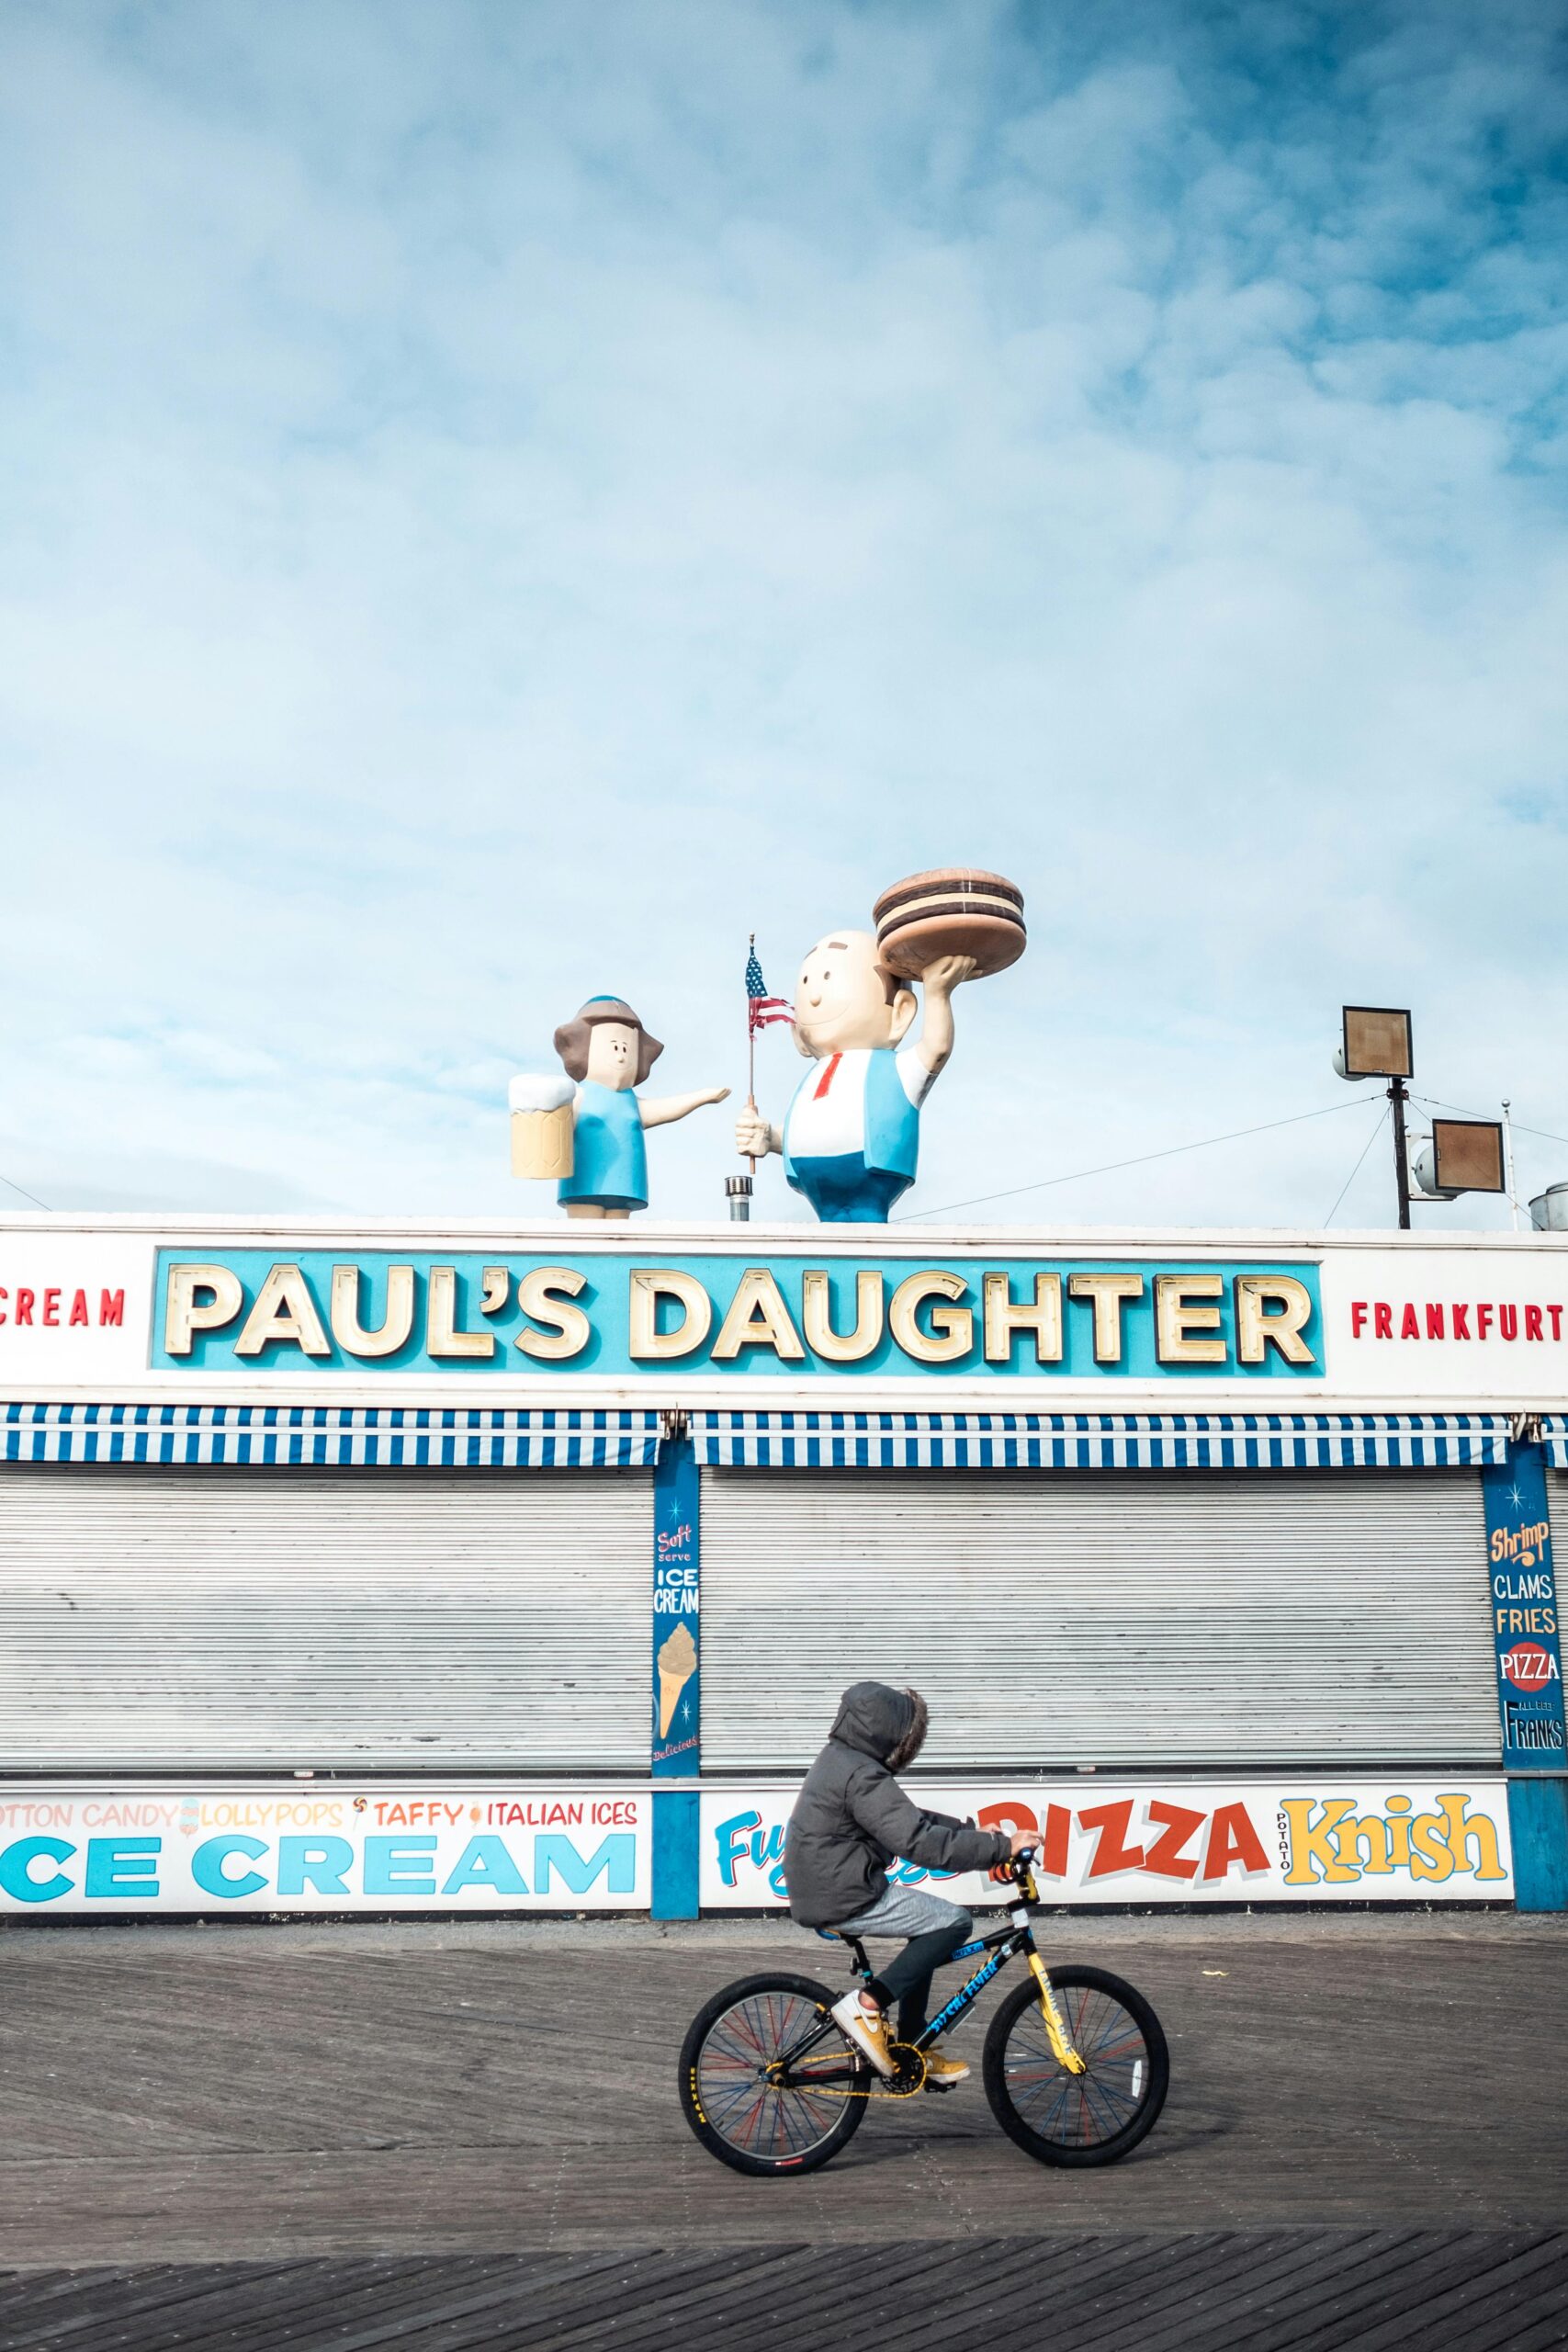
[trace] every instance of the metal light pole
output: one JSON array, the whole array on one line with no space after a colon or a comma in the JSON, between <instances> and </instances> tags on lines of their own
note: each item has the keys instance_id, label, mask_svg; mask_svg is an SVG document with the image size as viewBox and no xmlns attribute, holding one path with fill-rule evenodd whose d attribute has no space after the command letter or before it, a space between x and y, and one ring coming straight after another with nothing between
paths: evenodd
<instances>
[{"instance_id":1,"label":"metal light pole","mask_svg":"<svg viewBox=\"0 0 1568 2352\"><path fill-rule=\"evenodd\" d=\"M1386 1079L1393 1142L1399 1229L1411 1230L1412 1189L1406 1121L1410 1080L1414 1073L1410 1012L1405 1009L1347 1006L1342 1009L1341 1043L1333 1058L1337 1075L1350 1081ZM1511 1165L1511 1116L1506 1103L1504 1125L1460 1118L1432 1120L1432 1132L1417 1157L1415 1173L1422 1189L1415 1197L1422 1201L1451 1201L1469 1192L1508 1192L1517 1224Z\"/></svg>"},{"instance_id":2,"label":"metal light pole","mask_svg":"<svg viewBox=\"0 0 1568 2352\"><path fill-rule=\"evenodd\" d=\"M1408 1091L1404 1077L1394 1076L1387 1090L1391 1104L1398 1205L1398 1221L1401 1230L1411 1230L1411 1204L1405 1113Z\"/></svg>"},{"instance_id":3,"label":"metal light pole","mask_svg":"<svg viewBox=\"0 0 1568 2352\"><path fill-rule=\"evenodd\" d=\"M1341 1044L1335 1056L1335 1068L1341 1078L1353 1081L1373 1078L1385 1079L1391 1109L1400 1230L1411 1229L1411 1197L1405 1114L1409 1096L1407 1082L1414 1073L1410 1012L1406 1009L1347 1006L1342 1009Z\"/></svg>"},{"instance_id":4,"label":"metal light pole","mask_svg":"<svg viewBox=\"0 0 1568 2352\"><path fill-rule=\"evenodd\" d=\"M1512 1230L1519 1231L1520 1211L1517 1187L1512 1135L1511 1102L1506 1100L1503 1103L1504 1167L1506 1189L1510 1207Z\"/></svg>"}]
</instances>

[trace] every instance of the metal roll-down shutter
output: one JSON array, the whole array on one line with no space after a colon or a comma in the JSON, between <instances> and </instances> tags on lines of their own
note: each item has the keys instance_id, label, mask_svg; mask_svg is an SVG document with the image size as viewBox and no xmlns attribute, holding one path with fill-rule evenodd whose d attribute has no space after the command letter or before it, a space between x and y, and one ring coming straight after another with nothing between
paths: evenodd
<instances>
[{"instance_id":1,"label":"metal roll-down shutter","mask_svg":"<svg viewBox=\"0 0 1568 2352\"><path fill-rule=\"evenodd\" d=\"M0 1467L0 1770L448 1767L640 1770L647 1766L651 1480L646 1472L156 1467L42 1464Z\"/></svg>"},{"instance_id":2,"label":"metal roll-down shutter","mask_svg":"<svg viewBox=\"0 0 1568 2352\"><path fill-rule=\"evenodd\" d=\"M921 1764L953 1768L1193 1767L1318 1761L1495 1765L1499 1755L1481 1484L1473 1472L1364 1470L1044 1475L723 1468L705 1474L703 1523L704 1766L710 1770L799 1769L821 1744L843 1686L863 1677L918 1686L931 1702L932 1729Z\"/></svg>"}]
</instances>

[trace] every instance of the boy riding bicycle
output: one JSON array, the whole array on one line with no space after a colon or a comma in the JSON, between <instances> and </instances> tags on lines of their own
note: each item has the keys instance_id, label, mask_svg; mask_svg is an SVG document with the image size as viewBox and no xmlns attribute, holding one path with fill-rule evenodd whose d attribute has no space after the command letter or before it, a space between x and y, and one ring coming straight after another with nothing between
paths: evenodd
<instances>
[{"instance_id":1,"label":"boy riding bicycle","mask_svg":"<svg viewBox=\"0 0 1568 2352\"><path fill-rule=\"evenodd\" d=\"M801 1925L863 1939L908 1939L904 1948L865 1990L852 1989L830 2012L842 2031L885 2078L896 2072L886 2011L897 2003L897 2041L908 2044L925 2030L932 1973L970 1936L972 1918L963 1907L919 1888L888 1885L887 1866L898 1857L931 1871L992 1870L1039 1841L1037 1836L985 1829L915 1804L893 1777L919 1755L928 1726L928 1707L918 1692L864 1680L845 1690L829 1738L807 1776L789 1822L784 1861L792 1917ZM927 2081L948 2086L969 2075L969 2066L932 2051L926 2057Z\"/></svg>"}]
</instances>

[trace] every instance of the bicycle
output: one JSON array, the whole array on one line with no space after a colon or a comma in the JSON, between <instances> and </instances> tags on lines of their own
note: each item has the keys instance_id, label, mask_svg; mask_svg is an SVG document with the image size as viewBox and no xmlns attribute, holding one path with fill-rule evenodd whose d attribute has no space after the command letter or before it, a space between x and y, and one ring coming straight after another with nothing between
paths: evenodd
<instances>
[{"instance_id":1,"label":"bicycle","mask_svg":"<svg viewBox=\"0 0 1568 2352\"><path fill-rule=\"evenodd\" d=\"M992 1978L1016 1955L1026 1955L1032 1977L1000 2003L987 2031L983 2052L984 2092L996 2120L1013 2143L1042 2164L1085 2167L1117 2162L1140 2143L1156 2121L1168 2088L1168 2052L1158 2019L1145 1998L1116 1976L1087 1965L1047 1971L1035 1945L1030 1911L1041 1899L1029 1853L1005 1868L1019 1891L1008 1926L959 1947L951 1962L987 1956L913 2043L892 2045L897 2070L885 2080L842 2034L829 2014L834 1995L805 1976L772 1973L742 1979L712 1996L687 2030L680 2059L680 2094L688 2123L707 2152L739 2173L762 2177L818 2169L849 2143L874 2098L908 2098L927 2087L925 2053L960 2021ZM863 1983L874 1974L860 1939L818 1929L827 1939L846 1942Z\"/></svg>"}]
</instances>

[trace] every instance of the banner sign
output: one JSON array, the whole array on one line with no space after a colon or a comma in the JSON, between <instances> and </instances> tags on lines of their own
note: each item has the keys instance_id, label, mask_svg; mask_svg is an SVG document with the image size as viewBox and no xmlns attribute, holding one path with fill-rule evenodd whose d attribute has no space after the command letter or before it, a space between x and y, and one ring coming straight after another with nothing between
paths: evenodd
<instances>
[{"instance_id":1,"label":"banner sign","mask_svg":"<svg viewBox=\"0 0 1568 2352\"><path fill-rule=\"evenodd\" d=\"M283 1782L13 1784L0 1792L0 1912L20 1919L82 1914L646 1911L650 1907L653 1796L649 1789L574 1783L383 1784ZM1515 1891L1505 1782L1464 1777L1438 1781L1106 1782L1090 1789L994 1779L923 1790L935 1807L987 1825L1040 1831L1046 1899L1078 1905L1324 1901L1511 1901ZM699 1893L702 1910L783 1908L784 1836L794 1788L706 1788L701 1792ZM972 1907L1005 1903L1009 1894L981 1874L942 1874L902 1863L894 1873L904 1883L928 1883Z\"/></svg>"},{"instance_id":2,"label":"banner sign","mask_svg":"<svg viewBox=\"0 0 1568 2352\"><path fill-rule=\"evenodd\" d=\"M1483 1473L1504 1768L1518 1771L1561 1770L1565 1758L1564 1713L1557 1606L1543 1446L1516 1443L1506 1464L1488 1466Z\"/></svg>"},{"instance_id":3,"label":"banner sign","mask_svg":"<svg viewBox=\"0 0 1568 2352\"><path fill-rule=\"evenodd\" d=\"M1092 1788L996 1780L913 1787L934 1809L988 1826L1040 1831L1043 1853L1036 1875L1044 1899L1076 1905L1315 1901L1510 1901L1515 1894L1506 1782L1460 1776L1439 1783L1314 1778L1240 1782L1098 1782ZM785 1904L784 1837L795 1789L704 1791L699 1885L702 1909L777 1909ZM980 1873L943 1873L901 1862L892 1874L900 1884L927 1885L970 1908L1008 1902L1011 1892Z\"/></svg>"},{"instance_id":4,"label":"banner sign","mask_svg":"<svg viewBox=\"0 0 1568 2352\"><path fill-rule=\"evenodd\" d=\"M152 1310L152 1252L148 1243L130 1236L73 1230L62 1233L0 1231L0 1380L8 1376L39 1385L78 1378L133 1379L147 1368Z\"/></svg>"},{"instance_id":5,"label":"banner sign","mask_svg":"<svg viewBox=\"0 0 1568 2352\"><path fill-rule=\"evenodd\" d=\"M700 1655L699 1479L694 1447L688 1439L667 1441L660 1452L654 1477L655 1522L652 1608L653 1677L650 1767L655 1779L694 1776L700 1766Z\"/></svg>"},{"instance_id":6,"label":"banner sign","mask_svg":"<svg viewBox=\"0 0 1568 2352\"><path fill-rule=\"evenodd\" d=\"M10 1788L0 1794L0 1913L36 1917L78 1913L256 1913L451 1910L566 1912L647 1910L649 1906L651 1797L644 1791L545 1784L459 1786L289 1782L207 1788L136 1785Z\"/></svg>"},{"instance_id":7,"label":"banner sign","mask_svg":"<svg viewBox=\"0 0 1568 2352\"><path fill-rule=\"evenodd\" d=\"M639 1262L624 1252L563 1250L558 1260L451 1254L438 1261L385 1252L304 1250L288 1260L264 1250L227 1249L204 1256L159 1250L152 1365L196 1374L435 1373L589 1375L600 1378L663 1374L919 1375L1145 1379L1170 1374L1257 1381L1324 1377L1317 1264L1041 1261L1013 1257L783 1255L749 1263L731 1254L694 1254Z\"/></svg>"},{"instance_id":8,"label":"banner sign","mask_svg":"<svg viewBox=\"0 0 1568 2352\"><path fill-rule=\"evenodd\" d=\"M423 1401L453 1378L560 1393L575 1385L716 1396L729 1381L760 1379L802 1396L827 1381L889 1390L949 1384L1087 1399L1115 1385L1296 1405L1303 1395L1408 1409L1497 1400L1512 1410L1558 1411L1568 1390L1568 1237L1497 1234L1385 1248L1331 1238L1265 1248L1249 1233L1102 1238L1085 1255L1047 1231L997 1233L993 1247L813 1229L754 1234L726 1226L695 1245L636 1228L584 1250L580 1227L540 1227L476 1247L468 1237L389 1238L270 1224L261 1245L243 1228L153 1235L37 1217L0 1225L0 1395L34 1399L102 1382L106 1396L134 1384L148 1396L272 1385L318 1390L344 1377L400 1385Z\"/></svg>"}]
</instances>

